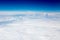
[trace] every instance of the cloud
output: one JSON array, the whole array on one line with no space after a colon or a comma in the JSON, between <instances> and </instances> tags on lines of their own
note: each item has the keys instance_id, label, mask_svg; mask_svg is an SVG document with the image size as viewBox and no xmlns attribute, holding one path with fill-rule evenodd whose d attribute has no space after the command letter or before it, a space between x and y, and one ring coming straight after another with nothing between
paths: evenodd
<instances>
[{"instance_id":1,"label":"cloud","mask_svg":"<svg viewBox=\"0 0 60 40\"><path fill-rule=\"evenodd\" d=\"M12 20L16 21L26 19L26 18L31 19L39 19L50 20L55 20L59 21L60 19L60 12L44 12L32 11L1 11L0 14L0 23L4 23L6 20L6 22L10 21L14 21ZM1 13L2 13L2 14L1 15ZM46 18L47 18L48 19L46 19Z\"/></svg>"},{"instance_id":2,"label":"cloud","mask_svg":"<svg viewBox=\"0 0 60 40\"><path fill-rule=\"evenodd\" d=\"M2 33L0 33L3 40L11 40L9 39L13 40L17 39L15 40L21 40L19 39L24 40L22 39L27 40L33 40L31 39L36 40L38 39L39 40L41 39L44 40L52 39L50 40L54 39L55 40L55 39L60 37L59 34L60 33L55 30L58 30L60 27L60 23L56 21L47 20L41 19L32 19L34 20L30 19L23 19L25 20L15 22L7 25L3 28L1 28L0 32ZM4 38L5 37L7 38ZM57 38L54 38L55 37Z\"/></svg>"},{"instance_id":3,"label":"cloud","mask_svg":"<svg viewBox=\"0 0 60 40\"><path fill-rule=\"evenodd\" d=\"M51 39L51 40L54 40L57 39L60 40L59 36L60 37L59 29L60 30L60 21L56 21L59 20L59 18L60 16L59 16L59 13L56 13L54 12L53 14L52 12L49 13L49 12L31 12L31 11L28 11L28 12L22 12L26 14L25 16L20 15L20 12L8 12L6 13L5 12L3 14L0 14L1 16L0 16L0 24L5 24L4 26L2 26L0 25L0 40L50 40ZM52 20L52 19L50 20L50 18L49 17L58 17L58 18L56 18L57 20ZM41 17L41 18L36 18L36 17ZM49 18L46 18L46 16ZM12 13L10 14L10 13ZM32 16L30 17L30 16ZM5 14L4 14L5 13ZM38 16L37 15L38 15ZM35 19L34 18L35 18ZM6 24L7 23L7 24Z\"/></svg>"},{"instance_id":4,"label":"cloud","mask_svg":"<svg viewBox=\"0 0 60 40\"><path fill-rule=\"evenodd\" d=\"M21 15L20 16L22 15L27 16L25 15L30 15L34 16L35 14L35 16L39 15L40 16L45 16L43 17L47 16L50 17L48 16L53 17L60 17L60 12L47 12L35 11L0 11L0 16L5 16L3 15L9 16L7 15L11 16L12 14L12 16L16 15L14 16L19 15L17 16Z\"/></svg>"}]
</instances>

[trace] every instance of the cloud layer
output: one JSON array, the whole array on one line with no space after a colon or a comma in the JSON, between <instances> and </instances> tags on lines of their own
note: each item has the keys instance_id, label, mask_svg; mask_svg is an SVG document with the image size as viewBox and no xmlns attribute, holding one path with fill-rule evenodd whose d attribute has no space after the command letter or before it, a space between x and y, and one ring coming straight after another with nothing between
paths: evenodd
<instances>
[{"instance_id":1,"label":"cloud layer","mask_svg":"<svg viewBox=\"0 0 60 40\"><path fill-rule=\"evenodd\" d=\"M55 13L56 12L33 12L30 11L26 12L5 12L7 13L3 12L2 13L1 15L0 13L0 40L58 40L56 39L60 40L60 37L59 39L60 35L60 20L59 22L60 18L59 14L60 16L59 12Z\"/></svg>"}]
</instances>

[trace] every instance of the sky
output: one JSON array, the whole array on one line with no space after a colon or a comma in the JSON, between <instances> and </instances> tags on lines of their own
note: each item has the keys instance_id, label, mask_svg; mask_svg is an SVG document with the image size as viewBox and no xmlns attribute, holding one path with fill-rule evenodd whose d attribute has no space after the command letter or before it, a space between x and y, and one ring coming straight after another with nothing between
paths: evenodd
<instances>
[{"instance_id":1,"label":"sky","mask_svg":"<svg viewBox=\"0 0 60 40\"><path fill-rule=\"evenodd\" d=\"M0 40L60 40L60 1L58 0L0 0Z\"/></svg>"},{"instance_id":2,"label":"sky","mask_svg":"<svg viewBox=\"0 0 60 40\"><path fill-rule=\"evenodd\" d=\"M35 11L60 11L60 1L56 0L0 0L0 11L22 11L20 10L24 11L22 10L26 11L28 10Z\"/></svg>"}]
</instances>

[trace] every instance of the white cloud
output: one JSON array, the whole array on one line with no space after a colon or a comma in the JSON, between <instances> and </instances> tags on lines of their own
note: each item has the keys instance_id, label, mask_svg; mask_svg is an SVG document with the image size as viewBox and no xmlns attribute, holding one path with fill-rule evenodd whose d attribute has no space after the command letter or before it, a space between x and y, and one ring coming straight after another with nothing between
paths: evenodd
<instances>
[{"instance_id":1,"label":"white cloud","mask_svg":"<svg viewBox=\"0 0 60 40\"><path fill-rule=\"evenodd\" d=\"M60 12L46 12L34 11L0 11L0 16L3 15L1 16L6 15L8 16L9 14L10 16L13 15L11 16L16 15L20 15L21 14L26 16L29 15L35 16L37 14L41 16L42 16L46 17L44 16L52 17L60 17Z\"/></svg>"},{"instance_id":2,"label":"white cloud","mask_svg":"<svg viewBox=\"0 0 60 40\"><path fill-rule=\"evenodd\" d=\"M60 40L59 36L60 37L60 34L58 30L60 29L60 21L50 20L50 19L40 18L40 19L30 19L30 18L28 18L28 16L25 17L25 16L24 17L21 16L21 17L19 16L17 17L17 16L11 16L11 15L14 15L14 13L13 12L10 14L10 12L8 12L8 13L10 16L6 16L4 17L3 16L0 18L1 20L0 20L0 23L1 21L3 22L3 21L12 21L12 20L15 20L13 23L7 24L8 25L0 26L0 40L55 40L56 39L57 40L57 39ZM55 16L58 15L59 13L58 14L56 13L54 14L54 13L48 13L48 16ZM39 14L40 13L41 14L41 16L44 16L45 17L46 14L46 12L37 12ZM29 14L32 13L33 15L36 15L34 13L36 13L36 12L31 12L31 11L28 11L28 12L23 12L23 13L26 13ZM16 14L20 14L18 12L15 12ZM7 14L4 14L4 15L7 15ZM4 12L5 13L5 12ZM3 15L3 14L2 15ZM35 17L35 16L34 16ZM59 19L58 20L59 20Z\"/></svg>"},{"instance_id":3,"label":"white cloud","mask_svg":"<svg viewBox=\"0 0 60 40\"><path fill-rule=\"evenodd\" d=\"M59 38L60 36L59 36L59 32L55 31L58 30L60 28L60 23L56 21L51 21L51 20L44 20L44 19L25 19L21 21L19 21L12 23L5 26L6 27L0 28L0 36L1 36L0 40L4 39L3 40L20 40L21 39L21 40L40 40L41 39L41 40L50 40L51 39L51 40L54 39L55 40L56 38ZM55 39L54 37L56 37ZM56 35L56 36L55 36Z\"/></svg>"}]
</instances>

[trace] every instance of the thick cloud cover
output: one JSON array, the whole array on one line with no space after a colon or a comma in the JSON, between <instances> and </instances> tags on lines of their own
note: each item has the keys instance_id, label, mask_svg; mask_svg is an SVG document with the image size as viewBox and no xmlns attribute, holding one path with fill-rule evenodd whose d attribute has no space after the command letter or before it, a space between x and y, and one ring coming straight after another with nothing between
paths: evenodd
<instances>
[{"instance_id":1,"label":"thick cloud cover","mask_svg":"<svg viewBox=\"0 0 60 40\"><path fill-rule=\"evenodd\" d=\"M59 12L31 12L31 11L28 11L28 12L21 12L21 13L20 12L6 12L6 13L5 12L1 12L2 14L0 14L0 40L60 40L60 21L59 21L60 20L60 15ZM23 13L23 14L22 14Z\"/></svg>"}]
</instances>

